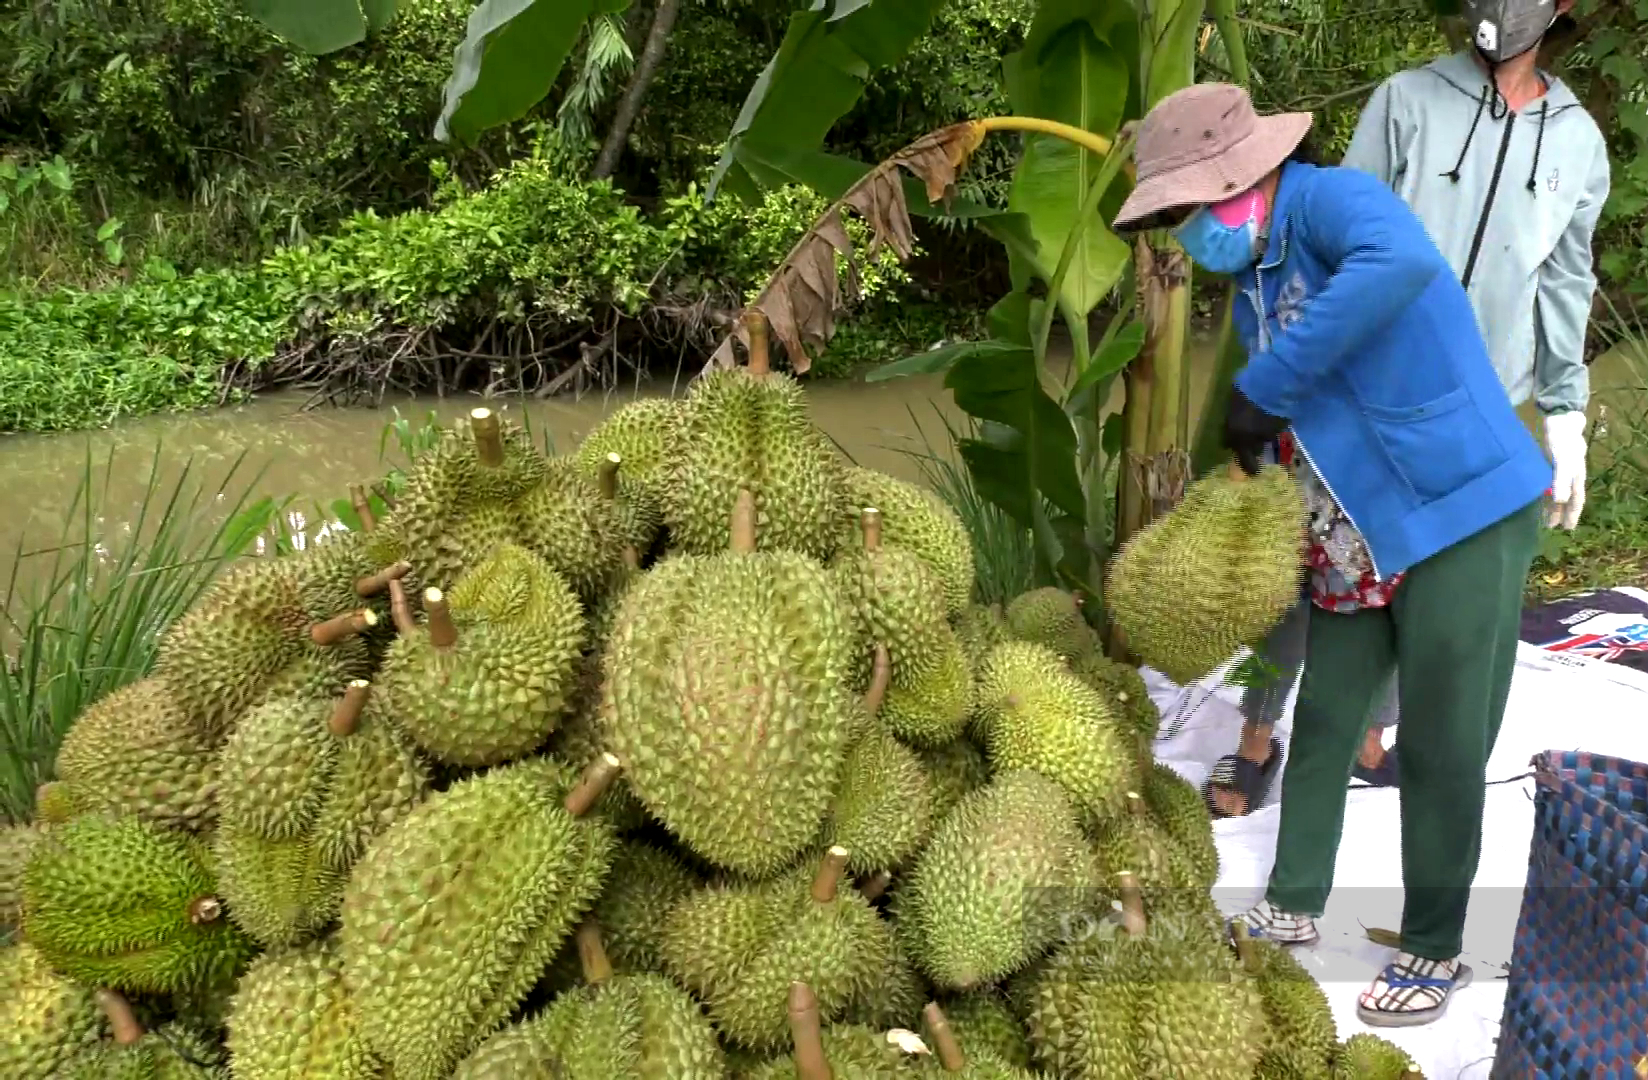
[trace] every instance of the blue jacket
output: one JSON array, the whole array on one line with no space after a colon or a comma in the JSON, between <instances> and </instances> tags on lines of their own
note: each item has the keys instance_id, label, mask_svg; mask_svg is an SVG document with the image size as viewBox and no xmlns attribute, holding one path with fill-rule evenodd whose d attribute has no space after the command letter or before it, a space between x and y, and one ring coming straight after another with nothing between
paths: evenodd
<instances>
[{"instance_id":1,"label":"blue jacket","mask_svg":"<svg viewBox=\"0 0 1648 1080\"><path fill-rule=\"evenodd\" d=\"M1257 406L1289 421L1296 443L1363 536L1379 579L1387 579L1527 507L1551 487L1552 467L1511 404L1490 359L1467 294L1412 210L1386 185L1359 170L1289 163L1283 169L1276 189L1267 251L1242 290L1248 302L1235 304L1236 327L1250 355L1234 383Z\"/></svg>"}]
</instances>

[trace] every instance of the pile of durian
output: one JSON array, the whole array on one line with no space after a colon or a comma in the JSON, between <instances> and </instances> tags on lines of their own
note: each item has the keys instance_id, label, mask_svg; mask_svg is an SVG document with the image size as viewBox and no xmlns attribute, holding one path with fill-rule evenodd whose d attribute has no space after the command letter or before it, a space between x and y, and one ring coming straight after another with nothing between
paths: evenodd
<instances>
[{"instance_id":1,"label":"pile of durian","mask_svg":"<svg viewBox=\"0 0 1648 1080\"><path fill-rule=\"evenodd\" d=\"M1339 1045L1325 998L1295 960L1266 942L1230 939L1209 895L1219 864L1198 792L1150 756L1158 716L1136 671L1106 659L1074 596L1041 588L1000 609L973 604L973 555L959 519L928 491L846 463L810 421L797 383L768 369L758 340L750 366L705 376L681 400L641 400L614 413L568 456L545 457L522 430L481 409L413 464L387 515L294 554L238 563L165 633L154 673L92 705L68 733L32 823L0 832L0 1076L44 1078L751 1080L1266 1078L1399 1078L1412 1064L1392 1045L1362 1035Z\"/></svg>"}]
</instances>

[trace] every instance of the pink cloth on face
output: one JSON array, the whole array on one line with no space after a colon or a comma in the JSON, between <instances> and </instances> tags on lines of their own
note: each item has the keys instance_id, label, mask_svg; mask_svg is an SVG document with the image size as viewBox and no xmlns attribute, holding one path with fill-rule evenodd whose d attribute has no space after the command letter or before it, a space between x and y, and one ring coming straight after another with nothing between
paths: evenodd
<instances>
[{"instance_id":1,"label":"pink cloth on face","mask_svg":"<svg viewBox=\"0 0 1648 1080\"><path fill-rule=\"evenodd\" d=\"M1263 208L1262 196L1257 189L1250 189L1232 198L1212 205L1209 209L1213 215L1221 224L1231 227L1239 226L1251 222L1256 226L1260 224L1260 218Z\"/></svg>"}]
</instances>

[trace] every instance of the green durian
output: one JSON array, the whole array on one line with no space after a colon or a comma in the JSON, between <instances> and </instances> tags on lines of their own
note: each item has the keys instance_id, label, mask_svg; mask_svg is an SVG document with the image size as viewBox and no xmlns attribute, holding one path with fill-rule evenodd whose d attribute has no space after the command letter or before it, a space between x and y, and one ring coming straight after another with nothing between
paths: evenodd
<instances>
[{"instance_id":1,"label":"green durian","mask_svg":"<svg viewBox=\"0 0 1648 1080\"><path fill-rule=\"evenodd\" d=\"M491 1080L505 1078L509 1080L569 1080L562 1059L552 1054L543 1024L528 1020L509 1025L490 1036L459 1063L451 1075L451 1080Z\"/></svg>"},{"instance_id":2,"label":"green durian","mask_svg":"<svg viewBox=\"0 0 1648 1080\"><path fill-rule=\"evenodd\" d=\"M931 782L926 768L916 753L895 739L872 717L849 752L842 777L829 808L825 831L825 842L844 847L852 853L848 870L859 875L897 867L914 855L929 836L933 825Z\"/></svg>"},{"instance_id":3,"label":"green durian","mask_svg":"<svg viewBox=\"0 0 1648 1080\"><path fill-rule=\"evenodd\" d=\"M1067 662L1102 652L1102 644L1096 631L1088 624L1081 611L1081 599L1074 594L1055 587L1042 587L1020 595L1007 604L1004 615L1009 632L1014 639L1044 646Z\"/></svg>"},{"instance_id":4,"label":"green durian","mask_svg":"<svg viewBox=\"0 0 1648 1080\"><path fill-rule=\"evenodd\" d=\"M1149 695L1147 687L1137 668L1111 660L1100 652L1090 652L1070 662L1071 671L1085 683L1105 696L1123 732L1132 734L1139 742L1144 753L1152 747L1161 724L1161 714Z\"/></svg>"},{"instance_id":5,"label":"green durian","mask_svg":"<svg viewBox=\"0 0 1648 1080\"><path fill-rule=\"evenodd\" d=\"M810 986L801 980L788 988L785 1012L793 1052L737 1074L741 1080L795 1080L799 1077L831 1076L833 1080L905 1080L922 1075L922 1068L891 1033L883 1033L866 1025L847 1023L824 1024L825 1011Z\"/></svg>"},{"instance_id":6,"label":"green durian","mask_svg":"<svg viewBox=\"0 0 1648 1080\"><path fill-rule=\"evenodd\" d=\"M931 566L912 552L881 544L881 515L878 509L868 506L861 511L862 543L838 550L829 567L844 596L853 606L860 643L868 646L883 645L895 661L915 665L938 648L938 637L950 632L943 583Z\"/></svg>"},{"instance_id":7,"label":"green durian","mask_svg":"<svg viewBox=\"0 0 1648 1080\"><path fill-rule=\"evenodd\" d=\"M1357 1033L1337 1046L1333 1064L1332 1080L1424 1080L1424 1075L1407 1053L1386 1039L1368 1033Z\"/></svg>"},{"instance_id":8,"label":"green durian","mask_svg":"<svg viewBox=\"0 0 1648 1080\"><path fill-rule=\"evenodd\" d=\"M622 456L622 474L658 493L659 499L669 472L668 448L671 430L679 420L683 409L680 401L669 398L645 398L631 401L616 410L585 435L572 456L578 467L591 477L597 476L610 452Z\"/></svg>"},{"instance_id":9,"label":"green durian","mask_svg":"<svg viewBox=\"0 0 1648 1080\"><path fill-rule=\"evenodd\" d=\"M1004 998L992 991L979 991L950 998L943 1006L950 1026L966 1055L989 1054L1011 1065L1027 1069L1032 1063L1032 1051L1024 1024L1013 1012Z\"/></svg>"},{"instance_id":10,"label":"green durian","mask_svg":"<svg viewBox=\"0 0 1648 1080\"><path fill-rule=\"evenodd\" d=\"M914 964L895 940L890 964L878 983L870 989L869 993L849 1006L842 1018L842 1022L863 1025L875 1030L914 1027L918 1022L923 1004L929 997L929 988Z\"/></svg>"},{"instance_id":11,"label":"green durian","mask_svg":"<svg viewBox=\"0 0 1648 1080\"><path fill-rule=\"evenodd\" d=\"M994 770L1034 769L1065 786L1090 824L1121 814L1126 793L1140 783L1138 749L1122 736L1104 698L1073 675L1052 649L1029 642L1013 641L997 646L986 660L977 688L978 724L983 733L986 752Z\"/></svg>"},{"instance_id":12,"label":"green durian","mask_svg":"<svg viewBox=\"0 0 1648 1080\"><path fill-rule=\"evenodd\" d=\"M1257 1075L1264 1080L1330 1080L1331 1060L1337 1048L1337 1027L1326 993L1287 949L1273 942L1250 937L1246 925L1239 920L1235 923L1236 947L1245 972L1257 983L1268 1023L1269 1039L1260 1059Z\"/></svg>"},{"instance_id":13,"label":"green durian","mask_svg":"<svg viewBox=\"0 0 1648 1080\"><path fill-rule=\"evenodd\" d=\"M599 481L584 474L567 458L550 459L544 480L516 503L514 509L520 520L521 543L565 579L579 596L591 600L619 566L626 545L636 545L637 522L626 521L616 498L604 496Z\"/></svg>"},{"instance_id":14,"label":"green durian","mask_svg":"<svg viewBox=\"0 0 1648 1080\"><path fill-rule=\"evenodd\" d=\"M600 714L603 682L601 656L592 652L577 662L572 704L569 713L552 735L548 750L557 757L580 768L606 753L607 738ZM614 783L604 791L597 807L620 833L629 832L644 827L651 819L626 782Z\"/></svg>"},{"instance_id":15,"label":"green durian","mask_svg":"<svg viewBox=\"0 0 1648 1080\"><path fill-rule=\"evenodd\" d=\"M403 578L410 570L410 564L396 565L396 559L379 563L369 539L370 532L337 531L324 534L293 557L297 562L306 609L322 618L364 606L373 611L377 621L361 634L373 665L379 662L395 635L388 586L390 580Z\"/></svg>"},{"instance_id":16,"label":"green durian","mask_svg":"<svg viewBox=\"0 0 1648 1080\"><path fill-rule=\"evenodd\" d=\"M991 777L990 766L983 752L968 738L962 737L935 748L922 748L918 751L928 771L932 803L932 820L936 823L943 820L954 806L967 794L986 785Z\"/></svg>"},{"instance_id":17,"label":"green durian","mask_svg":"<svg viewBox=\"0 0 1648 1080\"><path fill-rule=\"evenodd\" d=\"M1217 883L1220 863L1209 811L1199 791L1170 767L1158 761L1153 761L1143 778L1142 795L1147 806L1167 836L1175 842L1187 861L1195 884L1210 890Z\"/></svg>"},{"instance_id":18,"label":"green durian","mask_svg":"<svg viewBox=\"0 0 1648 1080\"><path fill-rule=\"evenodd\" d=\"M93 989L55 973L41 954L26 942L0 947L0 1054L0 1075L12 1080L52 1080L66 1063L101 1040L105 1025Z\"/></svg>"},{"instance_id":19,"label":"green durian","mask_svg":"<svg viewBox=\"0 0 1648 1080\"><path fill-rule=\"evenodd\" d=\"M120 994L105 990L97 993L100 1006L109 1019L113 1037L79 1053L53 1080L227 1080L230 1075L222 1048L203 1033L175 1020L148 1032L140 1024L131 1004Z\"/></svg>"},{"instance_id":20,"label":"green durian","mask_svg":"<svg viewBox=\"0 0 1648 1080\"><path fill-rule=\"evenodd\" d=\"M943 1077L959 1080L1041 1080L1040 1075L1029 1070L1027 1062L1022 1064L1011 1059L1020 1047L1014 1047L1005 1055L997 1052L981 1040L975 1039L965 1044L938 1002L928 1002L923 1013L927 1041L933 1052L922 1060L925 1074L936 1080Z\"/></svg>"},{"instance_id":21,"label":"green durian","mask_svg":"<svg viewBox=\"0 0 1648 1080\"><path fill-rule=\"evenodd\" d=\"M230 1005L227 1042L235 1080L304 1080L313 1077L329 1080L378 1080L383 1070L364 1042L341 980L341 961L335 938L325 938L258 957L239 981Z\"/></svg>"},{"instance_id":22,"label":"green durian","mask_svg":"<svg viewBox=\"0 0 1648 1080\"><path fill-rule=\"evenodd\" d=\"M435 1080L444 1077L510 1016L604 886L616 841L610 823L588 809L616 773L617 760L607 756L589 768L580 782L576 770L549 758L536 758L489 770L429 798L378 836L357 862L345 890L339 934L343 981L367 1044L399 1080Z\"/></svg>"},{"instance_id":23,"label":"green durian","mask_svg":"<svg viewBox=\"0 0 1648 1080\"><path fill-rule=\"evenodd\" d=\"M663 929L672 907L704 883L701 876L666 850L650 842L631 839L619 844L605 887L592 908L592 919L601 925L605 953L613 970L620 975L641 974L661 970ZM573 985L582 976L581 963L574 940L566 941L551 976L557 986Z\"/></svg>"},{"instance_id":24,"label":"green durian","mask_svg":"<svg viewBox=\"0 0 1648 1080\"><path fill-rule=\"evenodd\" d=\"M238 972L255 951L252 943L224 914L206 845L185 833L169 831L139 819L87 815L54 828L37 842L24 873L23 932L27 939L55 970L88 985L142 993L176 993L211 985Z\"/></svg>"},{"instance_id":25,"label":"green durian","mask_svg":"<svg viewBox=\"0 0 1648 1080\"><path fill-rule=\"evenodd\" d=\"M39 840L51 826L44 823L16 823L0 825L0 935L8 928L17 926L21 920L24 871L30 856Z\"/></svg>"},{"instance_id":26,"label":"green durian","mask_svg":"<svg viewBox=\"0 0 1648 1080\"><path fill-rule=\"evenodd\" d=\"M953 630L945 625L935 635L933 648L919 655L893 656L892 680L881 708L881 719L891 733L900 739L918 746L935 747L949 743L963 734L975 705L976 689L972 670L960 641Z\"/></svg>"},{"instance_id":27,"label":"green durian","mask_svg":"<svg viewBox=\"0 0 1648 1080\"><path fill-rule=\"evenodd\" d=\"M848 507L874 506L882 512L882 539L887 546L911 551L929 563L942 580L950 616L960 615L972 599L975 575L973 550L968 531L954 510L935 492L880 472L849 466L842 475ZM855 542L856 530L848 530L840 542L850 545Z\"/></svg>"},{"instance_id":28,"label":"green durian","mask_svg":"<svg viewBox=\"0 0 1648 1080\"><path fill-rule=\"evenodd\" d=\"M975 604L968 604L953 620L954 627L975 674L981 669L986 658L996 645L1011 639L1011 635L1004 617L998 606Z\"/></svg>"},{"instance_id":29,"label":"green durian","mask_svg":"<svg viewBox=\"0 0 1648 1080\"><path fill-rule=\"evenodd\" d=\"M1138 882L1150 910L1162 914L1201 910L1211 886L1203 883L1197 865L1171 837L1136 792L1126 792L1125 812L1108 820L1095 833L1094 839L1106 881L1115 881L1122 872L1132 874Z\"/></svg>"}]
</instances>

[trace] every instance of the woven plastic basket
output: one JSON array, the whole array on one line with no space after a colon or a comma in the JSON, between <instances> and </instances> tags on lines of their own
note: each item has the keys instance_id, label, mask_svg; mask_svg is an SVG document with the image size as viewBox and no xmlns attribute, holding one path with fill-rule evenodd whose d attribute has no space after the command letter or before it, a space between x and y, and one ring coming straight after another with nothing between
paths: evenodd
<instances>
[{"instance_id":1,"label":"woven plastic basket","mask_svg":"<svg viewBox=\"0 0 1648 1080\"><path fill-rule=\"evenodd\" d=\"M1492 1077L1496 1080L1629 1080L1648 1075L1648 764L1584 753L1546 752L1532 759L1537 784L1535 825Z\"/></svg>"}]
</instances>

